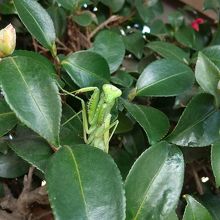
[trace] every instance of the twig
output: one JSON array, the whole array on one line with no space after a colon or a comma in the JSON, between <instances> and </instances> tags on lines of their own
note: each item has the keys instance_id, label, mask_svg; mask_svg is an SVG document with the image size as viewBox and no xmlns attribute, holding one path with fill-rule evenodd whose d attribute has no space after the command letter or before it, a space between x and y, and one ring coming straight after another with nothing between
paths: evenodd
<instances>
[{"instance_id":1,"label":"twig","mask_svg":"<svg viewBox=\"0 0 220 220\"><path fill-rule=\"evenodd\" d=\"M105 21L95 28L89 35L89 37L88 35L89 40L95 36L97 32L104 28L105 27L109 24L118 20L121 19L121 16L113 15L110 17Z\"/></svg>"},{"instance_id":2,"label":"twig","mask_svg":"<svg viewBox=\"0 0 220 220\"><path fill-rule=\"evenodd\" d=\"M32 179L34 170L34 166L29 169L28 175L25 175L23 183L24 183L24 186L22 191L18 198L19 199L14 198L9 188L5 185L4 187L5 193L5 197L1 199L0 200L0 207L4 210L0 210L0 220L23 220L27 219L28 215L30 215L31 210L30 208L31 204L35 203L36 202L43 205L47 204L48 205L49 203L46 190L46 186L42 186L37 188L33 190L31 190L32 186ZM8 211L12 212L10 213L6 212Z\"/></svg>"},{"instance_id":3,"label":"twig","mask_svg":"<svg viewBox=\"0 0 220 220\"><path fill-rule=\"evenodd\" d=\"M193 165L191 167L193 174L196 184L197 189L200 195L203 195L204 193L203 187L197 172L196 171Z\"/></svg>"}]
</instances>

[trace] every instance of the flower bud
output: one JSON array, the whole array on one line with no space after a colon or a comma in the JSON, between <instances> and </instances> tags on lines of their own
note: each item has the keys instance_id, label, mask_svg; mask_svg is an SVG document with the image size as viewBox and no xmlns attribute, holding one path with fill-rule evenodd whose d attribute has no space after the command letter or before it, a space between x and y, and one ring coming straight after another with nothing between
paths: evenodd
<instances>
[{"instance_id":1,"label":"flower bud","mask_svg":"<svg viewBox=\"0 0 220 220\"><path fill-rule=\"evenodd\" d=\"M12 54L15 48L16 42L16 33L14 28L10 23L9 25L4 28L5 29L0 30L0 58L2 58L11 54Z\"/></svg>"}]
</instances>

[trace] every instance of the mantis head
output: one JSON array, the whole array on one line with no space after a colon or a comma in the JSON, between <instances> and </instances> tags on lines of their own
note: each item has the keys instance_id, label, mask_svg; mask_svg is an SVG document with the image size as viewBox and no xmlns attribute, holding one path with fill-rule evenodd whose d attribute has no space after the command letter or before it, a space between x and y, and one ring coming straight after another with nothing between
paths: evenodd
<instances>
[{"instance_id":1,"label":"mantis head","mask_svg":"<svg viewBox=\"0 0 220 220\"><path fill-rule=\"evenodd\" d=\"M102 87L105 98L105 100L108 104L109 103L113 101L117 98L121 96L122 93L121 90L114 86L110 84L104 84L103 87Z\"/></svg>"}]
</instances>

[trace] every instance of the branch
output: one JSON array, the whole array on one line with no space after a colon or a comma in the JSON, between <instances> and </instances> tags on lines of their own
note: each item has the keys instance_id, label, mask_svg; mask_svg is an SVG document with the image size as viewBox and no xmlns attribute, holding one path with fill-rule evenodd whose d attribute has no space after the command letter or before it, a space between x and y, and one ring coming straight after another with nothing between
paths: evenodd
<instances>
[{"instance_id":1,"label":"branch","mask_svg":"<svg viewBox=\"0 0 220 220\"><path fill-rule=\"evenodd\" d=\"M88 35L89 40L95 36L97 32L104 28L105 27L109 24L113 22L117 21L121 19L121 16L113 15L110 17L105 21L95 28L89 35L89 37Z\"/></svg>"}]
</instances>

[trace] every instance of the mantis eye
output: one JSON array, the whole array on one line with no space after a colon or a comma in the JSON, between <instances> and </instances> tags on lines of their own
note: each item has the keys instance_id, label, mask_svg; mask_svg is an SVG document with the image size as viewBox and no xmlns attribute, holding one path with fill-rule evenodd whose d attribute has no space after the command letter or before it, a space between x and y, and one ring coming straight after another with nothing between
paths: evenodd
<instances>
[{"instance_id":1,"label":"mantis eye","mask_svg":"<svg viewBox=\"0 0 220 220\"><path fill-rule=\"evenodd\" d=\"M121 96L122 93L121 90L114 86L110 84L104 84L103 86L103 90L105 97L105 101L108 103L113 101L117 98Z\"/></svg>"}]
</instances>

